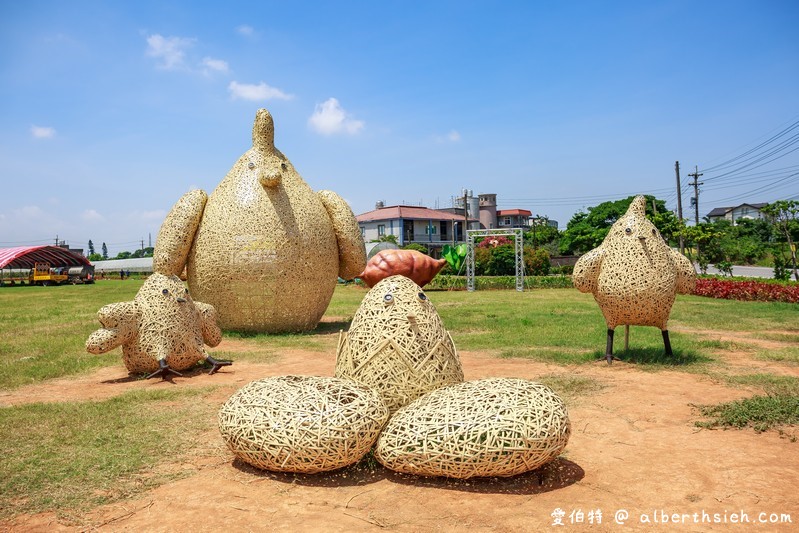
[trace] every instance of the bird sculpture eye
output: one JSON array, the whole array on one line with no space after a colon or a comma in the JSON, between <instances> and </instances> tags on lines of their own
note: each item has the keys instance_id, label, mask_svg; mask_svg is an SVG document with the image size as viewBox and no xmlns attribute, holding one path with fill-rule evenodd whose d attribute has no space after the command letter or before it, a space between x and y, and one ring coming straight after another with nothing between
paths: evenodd
<instances>
[{"instance_id":1,"label":"bird sculpture eye","mask_svg":"<svg viewBox=\"0 0 799 533\"><path fill-rule=\"evenodd\" d=\"M383 299L384 301L384 303L388 304L393 303L393 296L390 294L386 294Z\"/></svg>"},{"instance_id":2,"label":"bird sculpture eye","mask_svg":"<svg viewBox=\"0 0 799 533\"><path fill-rule=\"evenodd\" d=\"M285 171L286 169L287 171L287 167L285 163L282 163L281 165L281 169Z\"/></svg>"},{"instance_id":3,"label":"bird sculpture eye","mask_svg":"<svg viewBox=\"0 0 799 533\"><path fill-rule=\"evenodd\" d=\"M656 236L657 234L657 232L655 228L653 228L652 231L653 236Z\"/></svg>"},{"instance_id":4,"label":"bird sculpture eye","mask_svg":"<svg viewBox=\"0 0 799 533\"><path fill-rule=\"evenodd\" d=\"M162 290L162 294L166 295L169 294L168 288L167 290L166 288Z\"/></svg>"},{"instance_id":5,"label":"bird sculpture eye","mask_svg":"<svg viewBox=\"0 0 799 533\"><path fill-rule=\"evenodd\" d=\"M422 292L419 292L418 295L419 300L424 301L428 300L427 299L426 295Z\"/></svg>"},{"instance_id":6,"label":"bird sculpture eye","mask_svg":"<svg viewBox=\"0 0 799 533\"><path fill-rule=\"evenodd\" d=\"M625 229L625 233L628 235L630 235L632 233L632 229L628 227L628 228Z\"/></svg>"}]
</instances>

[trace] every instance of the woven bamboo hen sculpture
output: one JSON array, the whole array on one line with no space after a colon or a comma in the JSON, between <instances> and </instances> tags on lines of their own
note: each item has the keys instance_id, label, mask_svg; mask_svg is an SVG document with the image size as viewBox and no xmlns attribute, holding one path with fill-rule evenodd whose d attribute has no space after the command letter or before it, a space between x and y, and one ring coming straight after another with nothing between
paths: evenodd
<instances>
[{"instance_id":1,"label":"woven bamboo hen sculpture","mask_svg":"<svg viewBox=\"0 0 799 533\"><path fill-rule=\"evenodd\" d=\"M615 222L601 245L580 257L573 270L573 283L579 291L592 293L602 312L607 324L606 360L611 364L613 357L613 338L615 328L619 325L655 326L661 329L666 355L672 355L667 324L676 293L689 294L695 288L696 278L694 267L686 257L670 248L656 228L645 216L646 198L638 195L630 205L625 215Z\"/></svg>"},{"instance_id":2,"label":"woven bamboo hen sculpture","mask_svg":"<svg viewBox=\"0 0 799 533\"><path fill-rule=\"evenodd\" d=\"M190 191L177 202L162 224L154 252L153 270L168 275L180 275L185 266L190 289L197 298L214 306L219 314L220 326L225 329L265 332L306 331L315 327L327 308L338 278L352 279L362 271L366 262L363 238L351 209L341 197L330 191L314 192L301 177L287 158L275 147L273 118L266 109L259 109L256 115L252 133L253 147L243 154L210 196L201 190Z\"/></svg>"}]
</instances>

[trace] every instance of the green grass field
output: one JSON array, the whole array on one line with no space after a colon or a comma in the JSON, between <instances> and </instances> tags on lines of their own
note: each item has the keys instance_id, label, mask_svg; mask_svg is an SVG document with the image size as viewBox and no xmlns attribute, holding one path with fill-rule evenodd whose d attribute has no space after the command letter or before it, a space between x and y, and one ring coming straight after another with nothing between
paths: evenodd
<instances>
[{"instance_id":1,"label":"green grass field","mask_svg":"<svg viewBox=\"0 0 799 533\"><path fill-rule=\"evenodd\" d=\"M53 510L62 516L130 495L181 474L158 469L165 460L189 453L199 444L198 436L213 431L214 406L202 400L213 391L209 389L127 393L106 401L24 405L0 408L0 440L6 453L0 465L0 519L19 513ZM750 425L758 430L796 421L784 414L794 408L799 391L798 379L761 374L729 376L718 354L736 349L751 352L753 356L792 365L799 363L799 350L795 345L769 351L739 339L760 338L797 342L799 327L796 304L749 302L680 296L673 309L670 322L674 358L663 357L661 334L654 328L631 327L630 350L623 351L623 328L617 329L615 353L645 370L702 372L724 380L730 386L749 386L763 391L765 400L702 408L701 415L712 418L705 427ZM592 363L604 354L606 328L600 312L592 297L571 289L535 289L520 293L511 290L474 292L433 290L427 292L461 351L483 351L498 357L528 358L567 365ZM57 378L84 374L106 365L120 365L119 349L101 357L86 353L84 344L90 333L99 327L95 312L105 304L133 299L142 280L113 280L90 285L50 287L8 287L0 289L0 392ZM335 350L331 334L347 327L367 289L351 285L337 287L322 324L314 331L305 334L275 335L225 333L225 337L249 343L257 348L234 356L239 360L268 362L278 349ZM603 385L588 377L555 375L541 378L569 401L601 389ZM700 334L705 331L735 332L736 340L711 340Z\"/></svg>"}]
</instances>

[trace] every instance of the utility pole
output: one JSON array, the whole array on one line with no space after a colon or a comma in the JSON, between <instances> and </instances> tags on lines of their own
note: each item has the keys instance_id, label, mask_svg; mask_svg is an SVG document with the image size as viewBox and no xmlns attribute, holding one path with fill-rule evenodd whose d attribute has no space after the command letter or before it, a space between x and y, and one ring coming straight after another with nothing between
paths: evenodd
<instances>
[{"instance_id":1,"label":"utility pole","mask_svg":"<svg viewBox=\"0 0 799 533\"><path fill-rule=\"evenodd\" d=\"M677 197L678 219L681 224L683 220L681 193L680 173L679 161L675 161L675 167L677 186ZM684 243L682 232L680 232L679 237L679 243L680 253L684 255L685 252Z\"/></svg>"},{"instance_id":2,"label":"utility pole","mask_svg":"<svg viewBox=\"0 0 799 533\"><path fill-rule=\"evenodd\" d=\"M140 240L141 246L142 258L144 255L144 240L142 239Z\"/></svg>"},{"instance_id":3,"label":"utility pole","mask_svg":"<svg viewBox=\"0 0 799 533\"><path fill-rule=\"evenodd\" d=\"M698 173L698 167L695 166L695 172L692 174L689 173L688 175L694 178L693 184L694 190L694 196L695 218L695 225L698 226L699 224L699 191L698 187L702 184L697 181L699 176L702 176L703 174ZM697 258L698 260L700 256L700 247L698 241L696 244Z\"/></svg>"},{"instance_id":4,"label":"utility pole","mask_svg":"<svg viewBox=\"0 0 799 533\"><path fill-rule=\"evenodd\" d=\"M695 209L695 224L698 225L699 223L699 191L698 186L704 184L697 181L699 177L704 174L698 173L698 167L695 167L695 172L691 174L690 172L688 175L694 178L693 184L694 190L694 197L695 201L694 205Z\"/></svg>"}]
</instances>

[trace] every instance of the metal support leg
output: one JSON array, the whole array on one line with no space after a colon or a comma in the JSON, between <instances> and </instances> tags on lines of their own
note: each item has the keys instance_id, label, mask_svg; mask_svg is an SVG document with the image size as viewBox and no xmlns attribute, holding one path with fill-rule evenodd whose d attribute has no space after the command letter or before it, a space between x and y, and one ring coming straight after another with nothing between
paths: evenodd
<instances>
[{"instance_id":1,"label":"metal support leg","mask_svg":"<svg viewBox=\"0 0 799 533\"><path fill-rule=\"evenodd\" d=\"M662 335L664 343L665 350L665 354L669 356L673 355L669 337L668 330L662 330Z\"/></svg>"},{"instance_id":2,"label":"metal support leg","mask_svg":"<svg viewBox=\"0 0 799 533\"><path fill-rule=\"evenodd\" d=\"M612 364L612 360L614 359L613 354L613 349L614 329L608 329L607 334L606 351L605 358L608 364Z\"/></svg>"}]
</instances>

